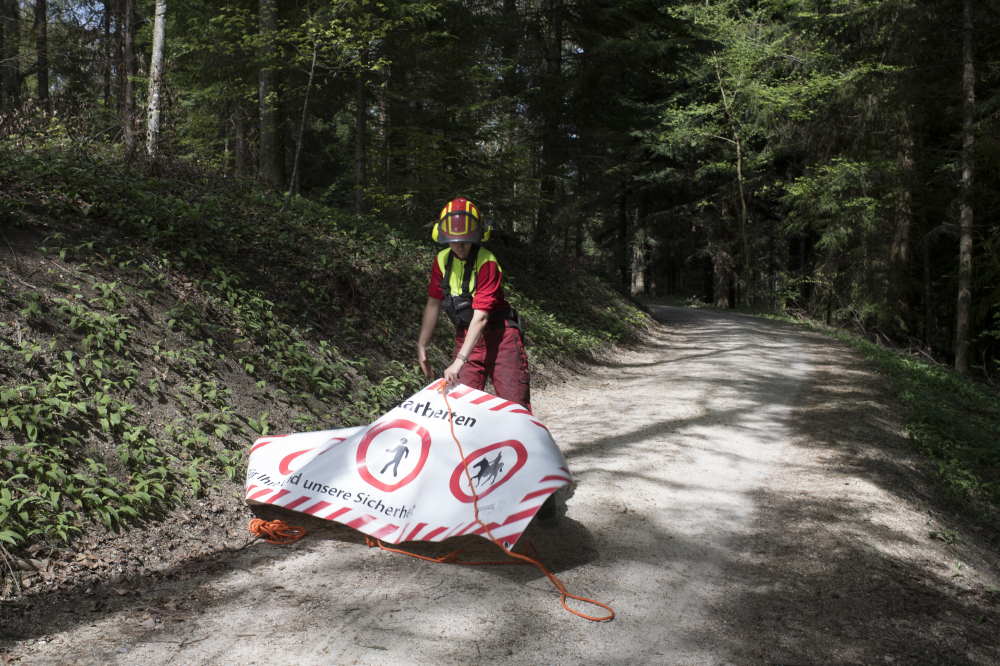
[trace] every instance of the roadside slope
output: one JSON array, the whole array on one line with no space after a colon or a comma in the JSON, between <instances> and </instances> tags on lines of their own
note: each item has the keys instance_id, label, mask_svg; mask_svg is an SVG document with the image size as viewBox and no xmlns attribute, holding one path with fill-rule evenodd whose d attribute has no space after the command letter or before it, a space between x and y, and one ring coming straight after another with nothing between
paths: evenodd
<instances>
[{"instance_id":1,"label":"roadside slope","mask_svg":"<svg viewBox=\"0 0 1000 666\"><path fill-rule=\"evenodd\" d=\"M258 435L365 424L426 382L416 367L414 347L431 259L439 248L424 236L422 225L403 230L302 199L288 201L254 186L182 165L126 163L101 146L63 145L44 136L0 140L0 411L0 545L17 559L0 563L0 603L69 583L101 584L117 576L142 575L148 567L183 560L183 552L164 553L151 539L147 549L127 549L126 563L98 561L93 567L73 568L74 559L99 542L111 541L107 530L132 530L139 521L165 519L181 506L214 526L218 515L203 506L231 506L206 494L232 491L243 478L247 442ZM507 294L532 323L532 362L541 367L558 356L581 358L633 335L648 319L592 274L536 260L529 248L501 235L492 246L508 267L517 266ZM449 326L441 325L430 353L432 364L442 370L452 353Z\"/></svg>"}]
</instances>

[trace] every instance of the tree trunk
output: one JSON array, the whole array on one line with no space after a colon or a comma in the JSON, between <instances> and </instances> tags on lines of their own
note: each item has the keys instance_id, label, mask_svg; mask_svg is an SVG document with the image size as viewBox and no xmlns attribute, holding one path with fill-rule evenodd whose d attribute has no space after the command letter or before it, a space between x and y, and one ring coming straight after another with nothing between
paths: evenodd
<instances>
[{"instance_id":1,"label":"tree trunk","mask_svg":"<svg viewBox=\"0 0 1000 666\"><path fill-rule=\"evenodd\" d=\"M367 122L368 108L366 74L364 70L357 74L355 85L356 108L355 113L354 156L353 178L354 182L354 213L361 215L364 211L364 195L367 184L366 180L367 166Z\"/></svg>"},{"instance_id":2,"label":"tree trunk","mask_svg":"<svg viewBox=\"0 0 1000 666\"><path fill-rule=\"evenodd\" d=\"M731 105L730 97L725 88L720 66L716 64L716 71L717 79L725 113L731 127L733 137L727 140L731 142L735 149L736 163L735 163L737 187L739 213L740 255L740 277L737 291L742 294L741 299L747 305L749 301L750 284L750 256L748 234L749 219L745 181L743 170L743 146L741 138L740 126ZM735 299L731 306L736 306Z\"/></svg>"},{"instance_id":3,"label":"tree trunk","mask_svg":"<svg viewBox=\"0 0 1000 666\"><path fill-rule=\"evenodd\" d=\"M392 153L393 139L392 134L393 110L394 106L389 97L390 87L393 82L393 66L386 67L383 77L383 83L378 92L378 102L380 119L381 143L381 162L378 167L381 172L381 187L385 193L391 192L391 178L393 174L392 167Z\"/></svg>"},{"instance_id":4,"label":"tree trunk","mask_svg":"<svg viewBox=\"0 0 1000 666\"><path fill-rule=\"evenodd\" d=\"M963 70L962 81L963 113L961 172L958 295L956 313L955 358L955 370L962 374L967 374L969 370L969 353L972 265L973 206L972 195L974 176L974 143L975 72L973 54L973 27L972 0L963 0Z\"/></svg>"},{"instance_id":5,"label":"tree trunk","mask_svg":"<svg viewBox=\"0 0 1000 666\"><path fill-rule=\"evenodd\" d=\"M911 253L913 218L913 193L912 189L914 166L914 141L908 111L904 110L901 114L897 153L897 166L900 176L899 191L897 195L894 210L895 223L894 234L890 249L889 265L890 277L888 281L890 311L897 313L907 331L911 328L912 292L910 270L912 261Z\"/></svg>"},{"instance_id":6,"label":"tree trunk","mask_svg":"<svg viewBox=\"0 0 1000 666\"><path fill-rule=\"evenodd\" d=\"M0 0L0 57L0 102L0 109L9 109L18 106L20 102L20 86L21 80L19 62L19 0Z\"/></svg>"},{"instance_id":7,"label":"tree trunk","mask_svg":"<svg viewBox=\"0 0 1000 666\"><path fill-rule=\"evenodd\" d=\"M636 222L634 226L635 231L633 242L631 246L631 275L630 292L632 296L648 293L649 280L647 271L648 267L647 244L642 228ZM637 210L636 217L641 219L641 215Z\"/></svg>"},{"instance_id":8,"label":"tree trunk","mask_svg":"<svg viewBox=\"0 0 1000 666\"><path fill-rule=\"evenodd\" d=\"M126 155L130 158L134 153L136 142L135 119L134 83L136 75L135 40L135 11L134 0L122 0L121 30L122 34L122 95L121 118Z\"/></svg>"},{"instance_id":9,"label":"tree trunk","mask_svg":"<svg viewBox=\"0 0 1000 666\"><path fill-rule=\"evenodd\" d=\"M649 235L647 231L647 217L649 213L649 195L645 192L641 192L638 197L638 203L635 208L631 234L632 238L632 276L631 291L632 295L649 293L650 280L649 269Z\"/></svg>"},{"instance_id":10,"label":"tree trunk","mask_svg":"<svg viewBox=\"0 0 1000 666\"><path fill-rule=\"evenodd\" d=\"M731 255L719 246L713 248L710 246L709 250L711 254L713 277L712 294L715 307L727 309L736 306L732 299L733 271L733 264Z\"/></svg>"},{"instance_id":11,"label":"tree trunk","mask_svg":"<svg viewBox=\"0 0 1000 666\"><path fill-rule=\"evenodd\" d=\"M624 188L619 196L617 254L620 283L623 291L628 293L631 287L632 279L632 262L631 231L629 221L628 208L629 198L627 189Z\"/></svg>"},{"instance_id":12,"label":"tree trunk","mask_svg":"<svg viewBox=\"0 0 1000 666\"><path fill-rule=\"evenodd\" d=\"M275 34L277 30L277 21L275 0L259 0L259 27L261 39L261 49L260 56L262 63L259 73L259 104L260 126L259 167L260 177L273 188L282 188L284 181L284 170L283 149L280 142L278 93L276 83L277 75L274 65L277 56L275 42Z\"/></svg>"},{"instance_id":13,"label":"tree trunk","mask_svg":"<svg viewBox=\"0 0 1000 666\"><path fill-rule=\"evenodd\" d=\"M310 93L312 86L316 65L318 53L318 41L314 39L312 58L303 103L293 162L293 169L286 204L290 199L292 195L299 193L299 167L307 117Z\"/></svg>"},{"instance_id":14,"label":"tree trunk","mask_svg":"<svg viewBox=\"0 0 1000 666\"><path fill-rule=\"evenodd\" d=\"M736 285L740 301L748 306L751 292L751 273L750 269L751 261L748 236L749 219L745 181L743 171L743 148L740 135L736 132L735 136L736 156L736 167L739 201L739 214L741 249L741 278Z\"/></svg>"},{"instance_id":15,"label":"tree trunk","mask_svg":"<svg viewBox=\"0 0 1000 666\"><path fill-rule=\"evenodd\" d=\"M113 51L112 28L112 16L114 12L114 8L111 2L106 0L104 3L104 10L102 18L102 31L104 38L104 60L103 81L104 87L103 94L104 108L111 108L112 90Z\"/></svg>"},{"instance_id":16,"label":"tree trunk","mask_svg":"<svg viewBox=\"0 0 1000 666\"><path fill-rule=\"evenodd\" d=\"M234 171L236 175L241 176L252 174L251 161L248 133L248 121L243 107L237 101L231 113L231 122L233 126L234 138L233 143Z\"/></svg>"},{"instance_id":17,"label":"tree trunk","mask_svg":"<svg viewBox=\"0 0 1000 666\"><path fill-rule=\"evenodd\" d=\"M158 156L160 127L161 97L164 61L165 21L167 6L167 0L156 0L153 34L153 40L149 79L149 94L147 128L147 154L154 159Z\"/></svg>"},{"instance_id":18,"label":"tree trunk","mask_svg":"<svg viewBox=\"0 0 1000 666\"><path fill-rule=\"evenodd\" d=\"M47 33L47 0L36 0L35 4L34 21L36 56L36 69L37 93L40 104L47 112L50 108L49 86L48 46Z\"/></svg>"},{"instance_id":19,"label":"tree trunk","mask_svg":"<svg viewBox=\"0 0 1000 666\"><path fill-rule=\"evenodd\" d=\"M8 88L6 61L8 39L7 34L8 28L7 24L8 0L0 0L0 112L6 109Z\"/></svg>"},{"instance_id":20,"label":"tree trunk","mask_svg":"<svg viewBox=\"0 0 1000 666\"><path fill-rule=\"evenodd\" d=\"M516 0L503 0L502 12L504 29L501 38L501 47L503 80L501 89L506 99L506 107L511 114L517 114L517 96L521 89L520 82L521 78L518 72L518 48L521 37L521 20Z\"/></svg>"},{"instance_id":21,"label":"tree trunk","mask_svg":"<svg viewBox=\"0 0 1000 666\"><path fill-rule=\"evenodd\" d=\"M585 253L584 245L585 237L584 231L585 223L585 217L581 213L573 216L574 235L573 262L574 267L578 266ZM578 192L582 192L586 191L586 182L583 169L578 169ZM516 189L513 193L512 200L516 200Z\"/></svg>"},{"instance_id":22,"label":"tree trunk","mask_svg":"<svg viewBox=\"0 0 1000 666\"><path fill-rule=\"evenodd\" d=\"M925 345L933 347L935 340L937 327L934 315L933 301L934 295L931 267L930 237L925 237L922 246L923 272L923 340Z\"/></svg>"},{"instance_id":23,"label":"tree trunk","mask_svg":"<svg viewBox=\"0 0 1000 666\"><path fill-rule=\"evenodd\" d=\"M411 76L404 63L401 62L388 68L384 85L381 91L385 161L382 188L386 193L395 194L405 192L412 173L407 156L415 151L411 149L407 123L412 122L414 109L405 98L405 91L409 89ZM401 57L401 55L390 52L390 56Z\"/></svg>"},{"instance_id":24,"label":"tree trunk","mask_svg":"<svg viewBox=\"0 0 1000 666\"><path fill-rule=\"evenodd\" d=\"M534 242L542 244L549 240L557 206L557 183L561 154L561 141L559 130L562 105L562 22L563 0L545 0L549 31L544 37L544 89L542 93L542 105L541 169L540 198L534 233Z\"/></svg>"}]
</instances>

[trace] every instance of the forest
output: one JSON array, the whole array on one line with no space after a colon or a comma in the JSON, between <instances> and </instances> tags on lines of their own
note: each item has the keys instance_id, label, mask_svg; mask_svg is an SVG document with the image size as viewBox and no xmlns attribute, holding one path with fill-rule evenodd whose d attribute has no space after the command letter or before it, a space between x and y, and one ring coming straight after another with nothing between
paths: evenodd
<instances>
[{"instance_id":1,"label":"forest","mask_svg":"<svg viewBox=\"0 0 1000 666\"><path fill-rule=\"evenodd\" d=\"M984 0L0 0L0 662L182 663L256 662L265 654L290 663L539 663L998 663L1000 499L1000 2ZM503 297L517 312L522 368L530 367L530 412L508 397L501 406L550 434L567 478L546 473L496 524L524 526L525 546L575 591L550 600L596 601L624 619L595 632L540 608L545 580L502 567L450 567L452 555L417 543L440 568L391 557L359 528L405 506L367 494L373 514L355 516L323 499L311 503L252 485L273 473L251 462L251 453L284 436L377 425L459 359L454 326L444 321L424 337L429 268L442 248L430 234L442 205L455 196L473 200L492 230L487 246L502 266ZM453 488L475 459L520 470L522 441L484 418L471 428L483 396L414 419L452 418L444 448L458 456L422 502L465 501ZM444 526L415 517L398 532L483 541L491 523ZM279 546L252 526L279 510L307 542ZM558 479L572 485L554 524L541 515ZM382 452L396 475L405 438ZM282 483L305 448L281 458ZM327 496L352 491L315 477Z\"/></svg>"},{"instance_id":2,"label":"forest","mask_svg":"<svg viewBox=\"0 0 1000 666\"><path fill-rule=\"evenodd\" d=\"M864 333L873 340L903 346L989 380L1000 370L1000 141L1000 6L976 0L231 0L221 2L4 0L0 4L0 136L61 132L77 143L113 145L123 160L205 170L231 179L251 179L291 198L304 197L422 238L439 204L457 192L477 199L498 231L526 242L553 262L603 274L627 293L678 297L722 307L799 313Z\"/></svg>"}]
</instances>

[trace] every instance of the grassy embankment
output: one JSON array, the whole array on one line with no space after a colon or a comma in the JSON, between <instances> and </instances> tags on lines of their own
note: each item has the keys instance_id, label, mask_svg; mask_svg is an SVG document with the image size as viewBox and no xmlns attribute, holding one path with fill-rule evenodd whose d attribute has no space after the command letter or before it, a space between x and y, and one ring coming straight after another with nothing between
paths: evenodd
<instances>
[{"instance_id":1,"label":"grassy embankment","mask_svg":"<svg viewBox=\"0 0 1000 666\"><path fill-rule=\"evenodd\" d=\"M810 327L836 338L860 353L877 372L887 378L889 391L902 407L905 430L914 447L931 462L934 474L951 503L958 509L989 525L1000 534L1000 393L984 383L959 375L949 367L909 353L874 343L851 331L831 327L815 321L782 315L750 313Z\"/></svg>"},{"instance_id":2,"label":"grassy embankment","mask_svg":"<svg viewBox=\"0 0 1000 666\"><path fill-rule=\"evenodd\" d=\"M958 375L950 368L872 343L858 336L835 330L832 334L863 354L881 374L887 377L892 391L903 407L907 433L915 446L932 461L938 478L951 497L964 509L973 511L980 518L1000 529L1000 396L990 387Z\"/></svg>"},{"instance_id":3,"label":"grassy embankment","mask_svg":"<svg viewBox=\"0 0 1000 666\"><path fill-rule=\"evenodd\" d=\"M426 270L437 248L380 224L299 199L284 211L279 198L246 185L179 168L157 175L51 134L42 141L16 138L0 142L0 305L0 545L15 551L36 542L63 543L90 527L117 528L193 499L211 485L241 480L249 442L261 434L364 424L425 383L415 370L413 346L424 297ZM634 334L646 318L595 278L533 260L528 249L503 239L493 245L511 274L510 298L530 322L530 353L535 363L585 356ZM439 325L435 366L443 369L451 325Z\"/></svg>"}]
</instances>

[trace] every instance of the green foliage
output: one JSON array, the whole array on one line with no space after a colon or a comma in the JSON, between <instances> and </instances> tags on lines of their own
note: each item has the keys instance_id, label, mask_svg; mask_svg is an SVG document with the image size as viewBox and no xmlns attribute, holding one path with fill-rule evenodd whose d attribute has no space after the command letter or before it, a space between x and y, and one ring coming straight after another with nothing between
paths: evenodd
<instances>
[{"instance_id":1,"label":"green foliage","mask_svg":"<svg viewBox=\"0 0 1000 666\"><path fill-rule=\"evenodd\" d=\"M873 196L872 173L882 166L836 158L829 163L813 166L807 174L799 177L787 186L784 202L789 211L786 223L791 231L800 233L808 228L819 232L818 248L829 254L835 254L858 245L856 235L870 232L880 219L881 210L878 199Z\"/></svg>"},{"instance_id":2,"label":"green foliage","mask_svg":"<svg viewBox=\"0 0 1000 666\"><path fill-rule=\"evenodd\" d=\"M675 66L661 69L669 93L656 101L660 124L640 137L657 160L642 180L666 188L651 232L669 250L671 284L694 282L708 301L724 302L734 293L737 302L796 308L902 339L922 335L924 344L945 353L954 340L956 249L954 239L961 126L958 72L936 69L939 62L961 63L961 25L949 19L954 8L945 2L847 0L843 2L716 0L672 3L665 11L682 23L690 43ZM979 212L996 208L996 188L977 183L975 257L972 329L987 332L996 300L996 226ZM977 179L997 171L997 143L991 138L998 82L995 45L976 41L977 86L992 99L977 111L977 168ZM999 347L981 335L974 344L990 372ZM976 36L996 25L997 15L975 6Z\"/></svg>"},{"instance_id":3,"label":"green foliage","mask_svg":"<svg viewBox=\"0 0 1000 666\"><path fill-rule=\"evenodd\" d=\"M910 356L891 351L854 336L838 332L837 336L864 354L890 380L893 391L905 408L906 429L913 443L934 463L939 479L958 501L995 517L1000 509L1000 397L990 389L958 375L951 369Z\"/></svg>"},{"instance_id":4,"label":"green foliage","mask_svg":"<svg viewBox=\"0 0 1000 666\"><path fill-rule=\"evenodd\" d=\"M956 220L963 117L960 84L963 34L955 3L942 0L640 0L553 2L362 1L276 3L275 29L260 29L260 4L246 0L172 4L167 16L166 87L170 92L162 139L163 153L238 178L253 178L265 147L259 132L260 73L273 70L279 83L270 93L282 128L275 153L295 162L296 182L268 173L273 185L336 205L366 210L406 238L425 237L428 213L458 191L477 197L497 228L541 243L547 255L614 276L619 285L659 292L698 296L714 303L841 313L899 338L920 335L925 345L947 352L955 337ZM15 144L41 140L70 151L120 152L122 102L121 31L96 29L115 4L63 3L48 15L53 114L4 110L0 130ZM972 354L991 372L1000 350L990 334L997 285L1000 227L989 213L1000 205L1000 71L996 39L1000 14L983 2L973 3L976 97ZM227 217L203 198L192 208L187 191L157 192L152 199L173 201L179 216L173 229L154 225L162 240L178 239L196 218L217 224ZM102 217L101 202L73 188L59 194L66 212ZM138 61L148 62L151 4L138 3ZM37 82L38 72L22 63L25 93ZM18 215L16 202L0 200L0 219ZM308 275L291 292L313 296ZM141 110L146 92L140 75L135 93ZM280 304L286 294L262 293L262 299ZM133 200L132 205L156 207L157 201ZM246 275L229 270L240 287ZM151 264L124 257L137 269ZM32 41L22 28L22 49Z\"/></svg>"}]
</instances>

